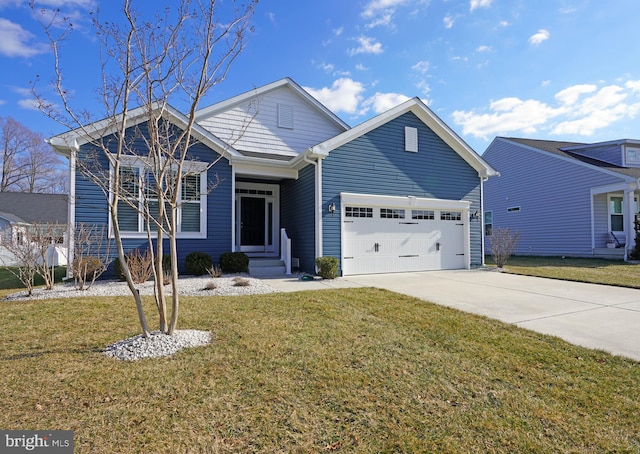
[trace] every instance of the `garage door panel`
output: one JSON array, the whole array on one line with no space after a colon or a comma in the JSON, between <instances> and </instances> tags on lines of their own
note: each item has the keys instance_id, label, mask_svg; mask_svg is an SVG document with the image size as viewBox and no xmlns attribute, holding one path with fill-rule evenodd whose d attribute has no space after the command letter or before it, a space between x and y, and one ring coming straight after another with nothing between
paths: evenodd
<instances>
[{"instance_id":1,"label":"garage door panel","mask_svg":"<svg viewBox=\"0 0 640 454\"><path fill-rule=\"evenodd\" d=\"M363 274L464 268L466 263L464 254L465 246L464 237L465 227L458 214L457 218L448 212L445 219L440 219L437 209L432 211L428 219L411 219L412 211L410 207L393 210L394 214L403 210L404 219L389 218L390 209L385 210L385 218L381 218L379 208L371 207L372 217L343 219L343 274ZM353 209L362 212L364 208Z\"/></svg>"}]
</instances>

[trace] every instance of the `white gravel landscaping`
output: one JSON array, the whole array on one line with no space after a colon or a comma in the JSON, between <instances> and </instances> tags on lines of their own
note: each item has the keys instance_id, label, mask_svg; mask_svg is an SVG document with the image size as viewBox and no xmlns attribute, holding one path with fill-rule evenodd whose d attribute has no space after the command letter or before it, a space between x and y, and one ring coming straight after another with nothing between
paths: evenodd
<instances>
[{"instance_id":1,"label":"white gravel landscaping","mask_svg":"<svg viewBox=\"0 0 640 454\"><path fill-rule=\"evenodd\" d=\"M212 278L208 276L194 277L179 277L179 283L180 295L199 296L232 296L271 293L278 291L259 279L252 278L245 274L238 274L234 275L228 275L218 278ZM131 294L125 282L114 280L97 280L89 290L76 290L72 282L56 285L51 291L40 288L35 289L30 297L24 290L7 296L3 300L23 300L46 299L92 296L125 296ZM142 295L153 295L154 289L153 282L149 281L136 286ZM248 281L250 285L242 286L237 286L235 280L239 277ZM205 288L211 283L215 285L215 289ZM165 287L167 291L171 292L171 285Z\"/></svg>"}]
</instances>

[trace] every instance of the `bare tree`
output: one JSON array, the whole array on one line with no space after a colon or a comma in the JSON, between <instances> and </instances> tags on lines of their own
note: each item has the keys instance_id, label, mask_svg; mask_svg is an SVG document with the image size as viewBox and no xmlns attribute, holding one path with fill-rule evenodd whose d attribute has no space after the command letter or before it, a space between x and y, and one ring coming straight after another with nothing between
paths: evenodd
<instances>
[{"instance_id":1,"label":"bare tree","mask_svg":"<svg viewBox=\"0 0 640 454\"><path fill-rule=\"evenodd\" d=\"M55 261L56 245L61 243L68 226L54 223L36 223L15 226L5 229L0 234L0 245L13 255L17 263L17 270L7 267L9 271L17 277L27 289L28 295L32 295L35 275L40 275L44 280L46 290L53 289L55 282Z\"/></svg>"},{"instance_id":2,"label":"bare tree","mask_svg":"<svg viewBox=\"0 0 640 454\"><path fill-rule=\"evenodd\" d=\"M203 0L181 0L174 6L150 13L150 4L144 4L144 11L135 10L133 0L125 0L121 9L123 23L101 22L98 14L93 15L93 25L100 39L102 62L102 83L98 91L106 116L98 129L83 111L74 107L64 84L60 61L60 46L68 37L69 27L59 32L66 19L55 14L43 14L43 25L53 47L55 58L55 88L64 110L59 111L34 90L41 110L83 136L97 152L95 159L77 163L82 171L102 189L108 202L113 234L122 271L135 301L143 334L150 334L140 298L126 262L119 219L121 203L141 212L145 220L150 251L155 240L154 268L156 299L161 331L172 334L177 326L179 306L177 249L178 213L189 191L185 186L205 173L214 163L192 170L190 150L197 141L194 131L196 110L207 91L226 78L229 67L244 47L244 39L250 28L250 20L257 0L250 0L244 5ZM171 267L172 303L170 317L167 312L164 285L163 240L168 238ZM132 175L124 159L135 155L145 165L142 174ZM131 128L130 123L134 115L147 119L140 128ZM176 114L170 105L172 101L180 102L184 114ZM169 119L180 118L179 126Z\"/></svg>"},{"instance_id":3,"label":"bare tree","mask_svg":"<svg viewBox=\"0 0 640 454\"><path fill-rule=\"evenodd\" d=\"M498 227L500 228L493 229L490 239L492 256L498 268L503 268L507 261L515 250L519 239L519 231L512 231L508 228Z\"/></svg>"},{"instance_id":4,"label":"bare tree","mask_svg":"<svg viewBox=\"0 0 640 454\"><path fill-rule=\"evenodd\" d=\"M46 143L42 135L34 132L11 117L0 117L0 140L2 144L1 160L2 164L0 179L0 192L10 191L48 193L59 193L66 192L66 186L67 175L63 168L61 160Z\"/></svg>"},{"instance_id":5,"label":"bare tree","mask_svg":"<svg viewBox=\"0 0 640 454\"><path fill-rule=\"evenodd\" d=\"M92 225L80 223L75 226L73 237L74 241L74 252L71 267L76 289L83 290L91 288L96 279L106 271L110 262L110 253L111 243L108 237L108 228L103 225Z\"/></svg>"}]
</instances>

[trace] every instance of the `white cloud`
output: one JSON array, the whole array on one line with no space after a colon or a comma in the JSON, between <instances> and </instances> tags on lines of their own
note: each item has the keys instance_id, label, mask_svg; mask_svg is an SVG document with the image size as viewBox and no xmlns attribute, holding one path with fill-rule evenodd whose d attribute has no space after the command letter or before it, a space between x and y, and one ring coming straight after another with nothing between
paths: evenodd
<instances>
[{"instance_id":1,"label":"white cloud","mask_svg":"<svg viewBox=\"0 0 640 454\"><path fill-rule=\"evenodd\" d=\"M359 104L363 98L361 94L364 90L362 83L355 81L349 78L342 78L334 81L331 87L325 87L318 89L307 87L303 88L333 112L343 112L353 114L358 112L359 108Z\"/></svg>"},{"instance_id":2,"label":"white cloud","mask_svg":"<svg viewBox=\"0 0 640 454\"><path fill-rule=\"evenodd\" d=\"M354 55L363 53L368 54L379 54L383 52L381 43L377 42L373 38L365 36L361 36L355 39L359 42L359 47L351 49L349 52L350 55Z\"/></svg>"},{"instance_id":3,"label":"white cloud","mask_svg":"<svg viewBox=\"0 0 640 454\"><path fill-rule=\"evenodd\" d=\"M540 30L529 38L529 43L534 46L537 46L548 39L549 39L550 35L549 31L545 29L540 29Z\"/></svg>"},{"instance_id":4,"label":"white cloud","mask_svg":"<svg viewBox=\"0 0 640 454\"><path fill-rule=\"evenodd\" d=\"M404 102L410 98L404 95L396 93L384 93L376 92L373 96L367 99L363 104L364 110L367 111L371 107L376 114L384 112Z\"/></svg>"},{"instance_id":5,"label":"white cloud","mask_svg":"<svg viewBox=\"0 0 640 454\"><path fill-rule=\"evenodd\" d=\"M470 10L471 12L478 8L485 7L485 8L490 6L493 0L470 0Z\"/></svg>"},{"instance_id":6,"label":"white cloud","mask_svg":"<svg viewBox=\"0 0 640 454\"><path fill-rule=\"evenodd\" d=\"M23 29L22 26L4 18L0 18L0 54L9 57L29 57L46 52L50 49L45 44L34 41L34 35L27 30Z\"/></svg>"},{"instance_id":7,"label":"white cloud","mask_svg":"<svg viewBox=\"0 0 640 454\"><path fill-rule=\"evenodd\" d=\"M361 71L365 71L369 70L369 68L360 63L355 66L355 68L356 70Z\"/></svg>"},{"instance_id":8,"label":"white cloud","mask_svg":"<svg viewBox=\"0 0 640 454\"><path fill-rule=\"evenodd\" d=\"M625 84L625 86L634 92L640 92L640 80L636 81L627 81Z\"/></svg>"},{"instance_id":9,"label":"white cloud","mask_svg":"<svg viewBox=\"0 0 640 454\"><path fill-rule=\"evenodd\" d=\"M21 108L29 110L34 110L38 111L39 109L39 102L34 99L22 99L17 101L17 103Z\"/></svg>"},{"instance_id":10,"label":"white cloud","mask_svg":"<svg viewBox=\"0 0 640 454\"><path fill-rule=\"evenodd\" d=\"M371 0L365 7L361 14L361 16L370 21L366 25L367 28L373 28L379 26L393 27L393 15L395 14L397 7L407 3L407 0Z\"/></svg>"},{"instance_id":11,"label":"white cloud","mask_svg":"<svg viewBox=\"0 0 640 454\"><path fill-rule=\"evenodd\" d=\"M398 6L405 4L407 0L371 0L365 7L361 15L366 18L371 18L376 16L382 11L387 11L390 9L394 9Z\"/></svg>"},{"instance_id":12,"label":"white cloud","mask_svg":"<svg viewBox=\"0 0 640 454\"><path fill-rule=\"evenodd\" d=\"M597 86L592 84L581 84L566 88L555 94L555 98L563 104L567 105L571 105L577 102L581 95L593 92L597 90Z\"/></svg>"},{"instance_id":13,"label":"white cloud","mask_svg":"<svg viewBox=\"0 0 640 454\"><path fill-rule=\"evenodd\" d=\"M443 22L446 29L449 29L453 27L454 23L454 19L452 16L448 15L443 18Z\"/></svg>"},{"instance_id":14,"label":"white cloud","mask_svg":"<svg viewBox=\"0 0 640 454\"><path fill-rule=\"evenodd\" d=\"M334 35L337 36L341 36L344 30L344 27L340 27L338 28L333 30Z\"/></svg>"},{"instance_id":15,"label":"white cloud","mask_svg":"<svg viewBox=\"0 0 640 454\"><path fill-rule=\"evenodd\" d=\"M586 136L593 135L597 130L609 127L611 124L626 118L633 118L640 113L640 80L635 81L629 80L623 86L611 85L599 88L592 84L580 84L563 89L555 94L556 106L541 101L532 99L524 100L514 97L503 98L489 103L489 112L479 113L475 111L456 111L452 114L455 124L462 126L464 134L487 140L494 135L519 134L531 135L544 131L552 135L567 135L572 134Z\"/></svg>"},{"instance_id":16,"label":"white cloud","mask_svg":"<svg viewBox=\"0 0 640 454\"><path fill-rule=\"evenodd\" d=\"M480 47L479 45L476 49L477 52L489 52L492 50L492 46L482 45Z\"/></svg>"},{"instance_id":17,"label":"white cloud","mask_svg":"<svg viewBox=\"0 0 640 454\"><path fill-rule=\"evenodd\" d=\"M508 21L503 20L498 23L498 27L506 27L510 25Z\"/></svg>"},{"instance_id":18,"label":"white cloud","mask_svg":"<svg viewBox=\"0 0 640 454\"><path fill-rule=\"evenodd\" d=\"M34 3L38 6L45 6L54 8L58 8L79 7L85 9L93 9L96 5L96 1L92 0L38 0Z\"/></svg>"},{"instance_id":19,"label":"white cloud","mask_svg":"<svg viewBox=\"0 0 640 454\"><path fill-rule=\"evenodd\" d=\"M427 73L429 69L430 65L429 61L424 60L426 61L420 61L415 64L411 67L411 69L420 73L423 74Z\"/></svg>"},{"instance_id":20,"label":"white cloud","mask_svg":"<svg viewBox=\"0 0 640 454\"><path fill-rule=\"evenodd\" d=\"M416 84L416 86L422 93L426 95L427 94L431 91L431 88L427 81L423 80L420 81L420 82Z\"/></svg>"}]
</instances>

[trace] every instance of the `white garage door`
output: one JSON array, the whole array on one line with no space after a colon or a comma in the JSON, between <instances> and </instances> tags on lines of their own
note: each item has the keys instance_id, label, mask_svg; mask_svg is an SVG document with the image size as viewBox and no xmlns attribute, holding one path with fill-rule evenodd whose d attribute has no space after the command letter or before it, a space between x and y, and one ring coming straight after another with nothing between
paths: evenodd
<instances>
[{"instance_id":1,"label":"white garage door","mask_svg":"<svg viewBox=\"0 0 640 454\"><path fill-rule=\"evenodd\" d=\"M468 262L467 223L466 225L468 202L448 201L453 208L443 208L443 201L428 199L378 196L375 206L369 195L366 199L342 196L342 270L344 275L417 271L466 268Z\"/></svg>"}]
</instances>

